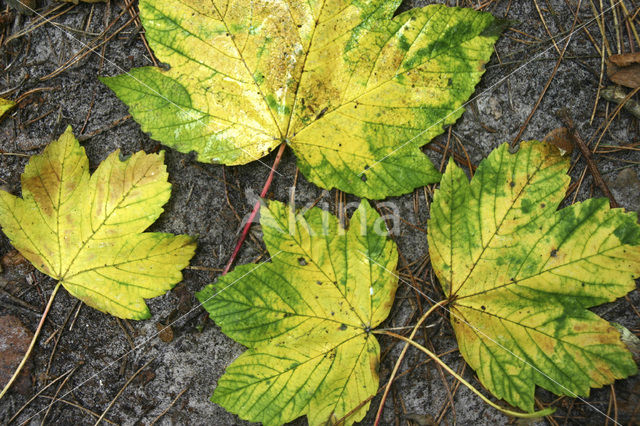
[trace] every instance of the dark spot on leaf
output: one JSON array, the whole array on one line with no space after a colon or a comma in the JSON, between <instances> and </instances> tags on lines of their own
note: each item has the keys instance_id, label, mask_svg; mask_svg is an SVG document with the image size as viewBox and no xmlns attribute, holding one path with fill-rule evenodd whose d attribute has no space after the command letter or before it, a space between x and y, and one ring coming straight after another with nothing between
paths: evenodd
<instances>
[{"instance_id":1,"label":"dark spot on leaf","mask_svg":"<svg viewBox=\"0 0 640 426\"><path fill-rule=\"evenodd\" d=\"M511 188L515 187L515 182L512 181L509 183L510 187L513 187Z\"/></svg>"},{"instance_id":2,"label":"dark spot on leaf","mask_svg":"<svg viewBox=\"0 0 640 426\"><path fill-rule=\"evenodd\" d=\"M319 285L322 285L322 281L317 280L319 281L315 282Z\"/></svg>"},{"instance_id":3,"label":"dark spot on leaf","mask_svg":"<svg viewBox=\"0 0 640 426\"><path fill-rule=\"evenodd\" d=\"M347 325L345 324L343 324L339 327L341 328L339 329L343 331L347 329Z\"/></svg>"},{"instance_id":4,"label":"dark spot on leaf","mask_svg":"<svg viewBox=\"0 0 640 426\"><path fill-rule=\"evenodd\" d=\"M323 117L327 111L328 109L328 107L324 107L316 117L316 121L317 120Z\"/></svg>"},{"instance_id":5,"label":"dark spot on leaf","mask_svg":"<svg viewBox=\"0 0 640 426\"><path fill-rule=\"evenodd\" d=\"M487 309L486 308L483 304L481 307L481 308L483 311Z\"/></svg>"},{"instance_id":6,"label":"dark spot on leaf","mask_svg":"<svg viewBox=\"0 0 640 426\"><path fill-rule=\"evenodd\" d=\"M368 181L367 180L366 174L363 173L361 176L361 180L364 182Z\"/></svg>"},{"instance_id":7,"label":"dark spot on leaf","mask_svg":"<svg viewBox=\"0 0 640 426\"><path fill-rule=\"evenodd\" d=\"M335 316L335 312L331 312L332 317L334 314Z\"/></svg>"},{"instance_id":8,"label":"dark spot on leaf","mask_svg":"<svg viewBox=\"0 0 640 426\"><path fill-rule=\"evenodd\" d=\"M545 203L541 203L540 207L541 205L541 208L545 208L546 206L546 204Z\"/></svg>"},{"instance_id":9,"label":"dark spot on leaf","mask_svg":"<svg viewBox=\"0 0 640 426\"><path fill-rule=\"evenodd\" d=\"M557 257L557 251L556 249L552 249L550 255L552 257Z\"/></svg>"},{"instance_id":10,"label":"dark spot on leaf","mask_svg":"<svg viewBox=\"0 0 640 426\"><path fill-rule=\"evenodd\" d=\"M298 257L298 262L300 265L301 266L305 266L307 265L307 261L302 257L300 257L299 259Z\"/></svg>"}]
</instances>

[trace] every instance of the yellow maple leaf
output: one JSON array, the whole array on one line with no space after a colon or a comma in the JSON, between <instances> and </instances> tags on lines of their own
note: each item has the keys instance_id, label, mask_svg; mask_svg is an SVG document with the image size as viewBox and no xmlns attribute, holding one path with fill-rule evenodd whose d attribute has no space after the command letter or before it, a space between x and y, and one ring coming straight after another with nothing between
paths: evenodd
<instances>
[{"instance_id":1,"label":"yellow maple leaf","mask_svg":"<svg viewBox=\"0 0 640 426\"><path fill-rule=\"evenodd\" d=\"M195 250L195 241L189 236L155 232L143 233L163 212L162 206L169 200L171 187L163 160L165 154L146 154L140 151L124 161L119 161L119 151L114 151L90 176L88 158L69 127L60 139L50 144L42 153L31 158L22 175L22 199L0 190L0 225L15 247L40 271L60 281L69 293L96 309L122 318L141 319L151 316L143 299L162 295L182 279L181 270L187 266Z\"/></svg>"}]
</instances>

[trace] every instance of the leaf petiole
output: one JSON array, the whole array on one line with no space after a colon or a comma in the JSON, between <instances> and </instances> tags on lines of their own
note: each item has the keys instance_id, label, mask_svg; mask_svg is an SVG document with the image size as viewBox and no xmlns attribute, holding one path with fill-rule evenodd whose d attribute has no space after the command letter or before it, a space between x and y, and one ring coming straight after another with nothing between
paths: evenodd
<instances>
[{"instance_id":1,"label":"leaf petiole","mask_svg":"<svg viewBox=\"0 0 640 426\"><path fill-rule=\"evenodd\" d=\"M9 389L20 373L25 364L29 357L37 339L41 331L51 306L56 295L58 291L61 286L61 282L58 281L48 301L39 323L31 342L22 360L16 369L13 375L0 393L0 399L4 396Z\"/></svg>"},{"instance_id":2,"label":"leaf petiole","mask_svg":"<svg viewBox=\"0 0 640 426\"><path fill-rule=\"evenodd\" d=\"M530 413L517 412L503 408L493 402L486 397L478 390L437 357L438 356L426 348L411 339L389 331L381 330L374 330L373 333L378 334L384 334L404 341L422 351L440 365L460 382L477 395L486 403L503 413L510 416L522 418L537 418L550 415L555 411L555 408L550 408Z\"/></svg>"},{"instance_id":3,"label":"leaf petiole","mask_svg":"<svg viewBox=\"0 0 640 426\"><path fill-rule=\"evenodd\" d=\"M240 237L236 244L235 248L224 269L222 275L226 275L229 271L235 260L239 251L245 240L262 203L262 199L266 196L268 190L272 182L274 174L277 168L287 144L282 142L279 149L267 179L260 194L260 199L256 202L250 215L243 229Z\"/></svg>"},{"instance_id":4,"label":"leaf petiole","mask_svg":"<svg viewBox=\"0 0 640 426\"><path fill-rule=\"evenodd\" d=\"M386 399L394 379L400 366L409 347L409 342L404 347L396 362L394 368L388 381L377 412L374 424L376 426L379 424L380 419ZM449 301L445 299L435 304L424 314L422 316L414 327L410 335L409 339L413 339L422 323L439 307L444 305Z\"/></svg>"}]
</instances>

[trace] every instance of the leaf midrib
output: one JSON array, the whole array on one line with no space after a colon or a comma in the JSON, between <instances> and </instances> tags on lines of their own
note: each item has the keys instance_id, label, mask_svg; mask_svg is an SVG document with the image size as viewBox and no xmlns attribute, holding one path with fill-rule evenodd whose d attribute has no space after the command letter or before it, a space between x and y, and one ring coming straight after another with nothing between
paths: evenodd
<instances>
[{"instance_id":1,"label":"leaf midrib","mask_svg":"<svg viewBox=\"0 0 640 426\"><path fill-rule=\"evenodd\" d=\"M472 274L485 252L489 247L494 238L499 232L505 220L516 204L531 181L540 171L544 163L544 159L540 159L540 162L535 169L534 172L529 175L525 183L515 197L511 202L509 207L497 225L493 233L491 234L489 239L475 259L473 261L472 265L464 279L457 285L457 289L451 293L449 297L452 298L456 297L458 291L460 291ZM503 157L500 158L500 167L502 167ZM482 238L482 234L480 231L480 238ZM503 152L501 156L505 156ZM483 221L479 221L480 225ZM480 194L483 194L480 189ZM453 282L452 284L452 290L453 288Z\"/></svg>"},{"instance_id":2,"label":"leaf midrib","mask_svg":"<svg viewBox=\"0 0 640 426\"><path fill-rule=\"evenodd\" d=\"M304 254L329 281L336 289L357 317L362 323L366 322L361 318L360 313L347 297L334 282L337 282L338 278L338 274L334 266L331 256L329 256L330 262L335 278L333 280L326 272L306 250L298 240L295 235L291 235L292 239ZM281 221L280 221L278 216L274 214L272 216L277 222L281 229L287 229ZM346 246L347 242L346 235L348 231L343 229L345 233L343 237ZM288 214L296 214L288 210ZM324 238L328 246L328 238ZM298 222L296 219L296 228L298 228ZM280 250L287 252L284 248ZM305 221L304 215L301 215ZM341 235L336 237L340 239ZM299 232L298 229L295 230Z\"/></svg>"},{"instance_id":3,"label":"leaf midrib","mask_svg":"<svg viewBox=\"0 0 640 426\"><path fill-rule=\"evenodd\" d=\"M319 352L317 355L308 358L292 367L290 367L282 371L272 375L253 382L249 384L242 386L234 388L233 393L241 391L250 386L254 386L257 384L270 380L275 377L278 377L284 374L296 369L305 364L320 357L324 357L328 353L329 353L346 344L350 341L367 333L365 331L351 336L345 340L341 342L336 344L330 348L324 351ZM256 352L260 350L264 350L264 348L260 347L250 349ZM268 352L269 345L266 345L266 349L265 352L272 355L270 352Z\"/></svg>"},{"instance_id":4,"label":"leaf midrib","mask_svg":"<svg viewBox=\"0 0 640 426\"><path fill-rule=\"evenodd\" d=\"M266 97L260 86L257 82L253 74L249 68L239 47L236 43L235 38L228 36L235 49L242 64L244 65L245 69L253 82L261 97L277 129L280 134L280 139L284 139L286 134L287 133L283 133L275 116L266 99ZM218 8L218 6L212 1L212 5L220 17L220 22L222 22L226 29L228 34L232 34L232 33L225 19L225 15L222 14Z\"/></svg>"},{"instance_id":5,"label":"leaf midrib","mask_svg":"<svg viewBox=\"0 0 640 426\"><path fill-rule=\"evenodd\" d=\"M98 226L82 243L68 265L64 273L60 276L59 280L64 281L78 256L87 245L109 219L113 213L117 211L119 207L127 198L132 191L137 188L137 184L146 177L148 172L155 164L151 163L138 180L133 183L127 192L123 194L121 198L111 211L106 216L102 222ZM111 180L111 175L113 171L113 166L110 170L109 178L107 180L108 184ZM91 176L87 185L91 185ZM111 189L111 185L107 185L107 189ZM92 217L91 212L89 212L90 217Z\"/></svg>"}]
</instances>

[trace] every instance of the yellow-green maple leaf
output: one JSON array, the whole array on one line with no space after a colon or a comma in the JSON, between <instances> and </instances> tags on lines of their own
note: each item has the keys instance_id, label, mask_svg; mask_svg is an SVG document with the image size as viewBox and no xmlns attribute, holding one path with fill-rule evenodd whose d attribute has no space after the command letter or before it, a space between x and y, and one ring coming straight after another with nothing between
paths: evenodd
<instances>
[{"instance_id":1,"label":"yellow-green maple leaf","mask_svg":"<svg viewBox=\"0 0 640 426\"><path fill-rule=\"evenodd\" d=\"M451 161L434 196L428 228L429 251L434 269L449 301L451 320L462 354L484 385L495 395L524 410L533 411L535 386L539 385L559 395L588 396L591 387L599 387L638 372L637 368L614 326L587 309L614 300L635 289L634 278L640 276L640 227L637 223L637 214L609 208L607 199L592 199L557 210L567 190L569 159L561 156L555 147L541 142L522 142L518 153L510 154L507 144L502 145L480 164L470 183L460 168Z\"/></svg>"},{"instance_id":2,"label":"yellow-green maple leaf","mask_svg":"<svg viewBox=\"0 0 640 426\"><path fill-rule=\"evenodd\" d=\"M142 232L158 218L170 196L171 185L167 181L168 175L163 162L165 153L147 154L139 152L120 162L118 150L113 153L90 176L88 158L69 128L59 139L45 148L44 152L31 158L22 175L22 199L0 190L0 225L15 247L40 271L60 281L68 292L94 308L122 318L142 319L151 316L143 299L158 296L166 292L182 279L181 270L186 267L195 250L195 241L189 236L155 232L147 233Z\"/></svg>"},{"instance_id":3,"label":"yellow-green maple leaf","mask_svg":"<svg viewBox=\"0 0 640 426\"><path fill-rule=\"evenodd\" d=\"M437 135L463 113L463 106L481 77L503 23L485 12L435 5L412 10L393 16L401 0L321 0L299 1L277 0L140 0L140 13L149 43L158 58L172 67L168 71L152 67L138 68L125 75L102 79L130 108L131 114L152 137L182 152L197 151L199 161L236 165L259 159L281 143L289 144L298 158L299 169L315 184L328 189L335 187L358 196L377 199L406 193L419 186L438 181L441 176L419 148Z\"/></svg>"},{"instance_id":4,"label":"yellow-green maple leaf","mask_svg":"<svg viewBox=\"0 0 640 426\"><path fill-rule=\"evenodd\" d=\"M231 273L220 278L216 286L208 286L196 295L224 333L250 348L231 364L218 382L212 400L245 419L270 425L281 424L306 414L311 425L331 424L348 414L378 390L379 343L370 331L387 317L392 304L398 281L394 274L398 256L395 244L379 229L384 228L379 215L363 200L351 219L349 230L345 232L335 217L315 207L304 214L294 214L289 206L274 201L262 207L260 220L266 245L272 257L272 262L238 267ZM369 406L368 402L347 418L344 424L349 425L363 418Z\"/></svg>"},{"instance_id":5,"label":"yellow-green maple leaf","mask_svg":"<svg viewBox=\"0 0 640 426\"><path fill-rule=\"evenodd\" d=\"M0 98L0 119L7 112L12 108L14 107L15 103L9 100L7 100Z\"/></svg>"}]
</instances>

